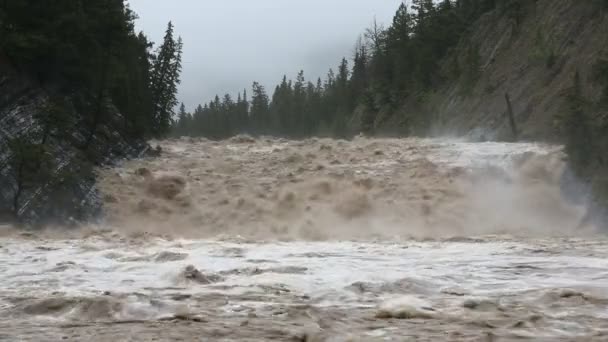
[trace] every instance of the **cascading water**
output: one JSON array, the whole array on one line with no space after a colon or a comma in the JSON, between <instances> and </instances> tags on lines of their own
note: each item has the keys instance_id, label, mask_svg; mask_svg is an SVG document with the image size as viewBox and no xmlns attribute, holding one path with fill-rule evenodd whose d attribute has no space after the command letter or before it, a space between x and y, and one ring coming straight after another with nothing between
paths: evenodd
<instances>
[{"instance_id":1,"label":"cascading water","mask_svg":"<svg viewBox=\"0 0 608 342\"><path fill-rule=\"evenodd\" d=\"M560 147L535 144L478 143L417 139L355 139L349 142L324 139L296 141L240 137L221 142L193 139L162 141L163 154L160 158L129 161L117 169L99 170L100 186L106 202L106 220L100 225L69 232L55 230L33 234L6 233L0 245L0 339L36 340L81 339L104 341L119 335L135 340L165 339L310 340L372 340L416 338L420 340L476 340L487 337L603 340L608 334L608 241L593 227L582 224L586 208L563 195L564 155Z\"/></svg>"}]
</instances>

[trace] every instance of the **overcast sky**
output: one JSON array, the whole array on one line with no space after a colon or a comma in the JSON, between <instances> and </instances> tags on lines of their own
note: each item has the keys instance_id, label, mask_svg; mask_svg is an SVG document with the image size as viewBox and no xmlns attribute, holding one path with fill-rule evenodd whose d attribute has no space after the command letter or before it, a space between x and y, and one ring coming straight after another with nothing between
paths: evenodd
<instances>
[{"instance_id":1,"label":"overcast sky","mask_svg":"<svg viewBox=\"0 0 608 342\"><path fill-rule=\"evenodd\" d=\"M281 80L283 74L287 74L289 78L294 78L300 69L304 69L306 78L312 80L325 75L330 67L335 69L342 56L351 57L356 38L377 18L378 23L389 24L401 0L129 0L131 7L141 17L137 22L138 30L143 30L155 44L161 42L167 22L172 20L176 27L176 33L182 36L184 43L183 70L179 98L190 110L200 103L209 101L216 94L230 93L234 95L245 87L250 88L252 81L256 80L263 84L271 95L274 86Z\"/></svg>"}]
</instances>

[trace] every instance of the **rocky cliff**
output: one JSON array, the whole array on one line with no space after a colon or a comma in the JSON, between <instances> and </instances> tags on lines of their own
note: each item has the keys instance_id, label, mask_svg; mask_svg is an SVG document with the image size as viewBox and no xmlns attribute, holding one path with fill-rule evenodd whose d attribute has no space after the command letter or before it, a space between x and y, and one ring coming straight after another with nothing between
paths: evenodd
<instances>
[{"instance_id":1,"label":"rocky cliff","mask_svg":"<svg viewBox=\"0 0 608 342\"><path fill-rule=\"evenodd\" d=\"M84 145L87 135L84 113L76 113L76 121L63 135L52 135L47 139L45 152L53 161L51 170L47 170L52 176L44 181L31 180L23 192L17 210L13 210L13 200L17 185L10 166L12 156L9 141L18 136L33 136L43 128L39 120L49 97L49 91L16 71L6 63L0 63L0 221L18 221L30 224L64 224L93 219L102 212L102 201L95 185L95 174L94 167L118 162L122 159L140 156L148 148L143 140L131 139L121 132L122 115L115 109L110 111L109 119L97 129L89 148L85 152L79 147Z\"/></svg>"},{"instance_id":2,"label":"rocky cliff","mask_svg":"<svg viewBox=\"0 0 608 342\"><path fill-rule=\"evenodd\" d=\"M531 0L519 2L524 4L519 13L506 13L498 9L488 12L480 18L469 33L443 63L443 74L449 77L458 68L458 77L446 82L426 97L422 107L435 117L434 134L470 135L476 137L484 136L488 139L510 139L511 129L506 115L507 109L505 94L509 94L521 140L545 140L562 142L558 128L560 117L567 108L565 93L572 87L575 73L579 72L585 97L592 100L600 96L600 87L592 81L593 65L600 58L608 53L608 9L601 1L589 0Z\"/></svg>"}]
</instances>

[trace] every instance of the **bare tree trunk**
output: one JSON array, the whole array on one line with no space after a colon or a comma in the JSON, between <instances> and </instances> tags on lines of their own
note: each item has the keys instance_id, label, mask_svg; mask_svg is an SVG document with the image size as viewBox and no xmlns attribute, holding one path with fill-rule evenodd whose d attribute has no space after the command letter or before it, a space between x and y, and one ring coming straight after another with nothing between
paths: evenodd
<instances>
[{"instance_id":1,"label":"bare tree trunk","mask_svg":"<svg viewBox=\"0 0 608 342\"><path fill-rule=\"evenodd\" d=\"M505 97L507 105L507 113L513 137L513 140L516 141L518 140L518 132L515 119L509 94L505 92Z\"/></svg>"},{"instance_id":2,"label":"bare tree trunk","mask_svg":"<svg viewBox=\"0 0 608 342\"><path fill-rule=\"evenodd\" d=\"M22 194L24 185L23 183L24 171L24 162L25 161L21 160L18 169L16 170L15 177L16 187L14 192L13 201L13 212L15 217L18 217L19 206L21 194Z\"/></svg>"}]
</instances>

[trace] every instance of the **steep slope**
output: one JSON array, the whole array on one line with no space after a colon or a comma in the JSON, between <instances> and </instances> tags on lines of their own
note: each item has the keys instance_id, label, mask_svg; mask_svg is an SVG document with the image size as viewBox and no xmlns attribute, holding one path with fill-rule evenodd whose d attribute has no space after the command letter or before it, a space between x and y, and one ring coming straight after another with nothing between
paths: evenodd
<instances>
[{"instance_id":1,"label":"steep slope","mask_svg":"<svg viewBox=\"0 0 608 342\"><path fill-rule=\"evenodd\" d=\"M573 85L574 75L579 72L584 96L596 101L600 94L600 87L592 81L592 68L597 59L608 54L608 10L597 1L559 0L539 0L522 2L526 4L518 16L497 9L485 14L480 18L467 38L463 39L455 50L443 63L444 72L448 74L456 65L462 69L467 60L477 63L475 72L463 73L454 81L450 81L430 95L424 106L434 117L434 134L454 134L493 139L510 139L511 131L506 114L507 108L505 94L509 94L521 139L561 141L558 128L559 118L567 109L566 94Z\"/></svg>"},{"instance_id":2,"label":"steep slope","mask_svg":"<svg viewBox=\"0 0 608 342\"><path fill-rule=\"evenodd\" d=\"M83 113L76 113L75 124L68 129L68 134L59 136L52 135L47 142L45 152L53 161L51 170L46 170L51 176L44 179L26 179L17 209L13 210L14 200L18 180L10 166L13 157L9 144L10 139L20 136L35 136L42 128L42 123L36 118L50 98L48 92L30 79L17 72L6 63L0 63L0 222L16 220L33 224L52 223L67 223L94 218L101 211L102 203L95 186L94 166L106 164L125 158L141 155L148 148L144 141L139 139L130 139L121 130L122 115L115 110L109 115L113 120L102 125L94 136L87 153L82 152L78 147L83 145L87 138L88 130Z\"/></svg>"}]
</instances>

